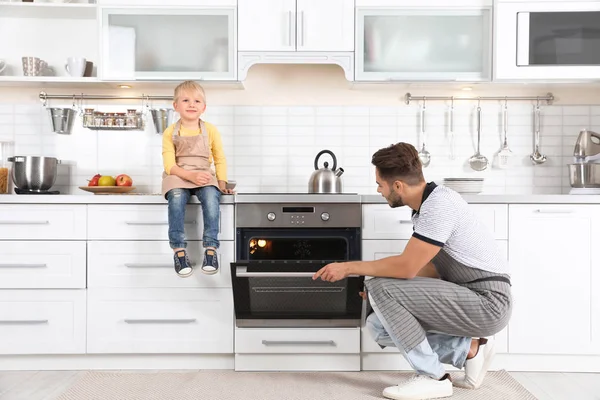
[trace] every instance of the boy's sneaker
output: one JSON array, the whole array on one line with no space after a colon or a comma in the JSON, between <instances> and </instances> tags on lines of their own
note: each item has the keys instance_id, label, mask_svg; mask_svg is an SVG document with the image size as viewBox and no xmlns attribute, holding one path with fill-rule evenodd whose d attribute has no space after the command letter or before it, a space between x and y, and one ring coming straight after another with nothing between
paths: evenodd
<instances>
[{"instance_id":1,"label":"boy's sneaker","mask_svg":"<svg viewBox=\"0 0 600 400\"><path fill-rule=\"evenodd\" d=\"M206 249L203 264L201 268L203 273L211 275L217 273L219 267L218 263L218 259L216 250L212 249Z\"/></svg>"},{"instance_id":2,"label":"boy's sneaker","mask_svg":"<svg viewBox=\"0 0 600 400\"><path fill-rule=\"evenodd\" d=\"M181 277L189 277L193 272L193 268L186 251L184 250L178 250L174 255L174 267L177 274Z\"/></svg>"},{"instance_id":3,"label":"boy's sneaker","mask_svg":"<svg viewBox=\"0 0 600 400\"><path fill-rule=\"evenodd\" d=\"M383 392L383 396L390 399L399 400L416 400L433 399L449 397L453 396L453 387L449 374L445 374L440 381L424 375L416 375L407 381L396 386L386 388Z\"/></svg>"}]
</instances>

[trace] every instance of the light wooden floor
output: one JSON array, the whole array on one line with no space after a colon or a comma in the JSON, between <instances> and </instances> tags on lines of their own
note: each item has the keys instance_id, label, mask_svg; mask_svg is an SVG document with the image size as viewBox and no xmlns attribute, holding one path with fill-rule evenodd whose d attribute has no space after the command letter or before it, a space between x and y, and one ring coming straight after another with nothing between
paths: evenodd
<instances>
[{"instance_id":1,"label":"light wooden floor","mask_svg":"<svg viewBox=\"0 0 600 400\"><path fill-rule=\"evenodd\" d=\"M540 400L600 400L600 374L584 373L545 373L519 372L510 374ZM10 372L0 371L0 400L52 400L69 387L74 380L84 372L78 371L38 371Z\"/></svg>"}]
</instances>

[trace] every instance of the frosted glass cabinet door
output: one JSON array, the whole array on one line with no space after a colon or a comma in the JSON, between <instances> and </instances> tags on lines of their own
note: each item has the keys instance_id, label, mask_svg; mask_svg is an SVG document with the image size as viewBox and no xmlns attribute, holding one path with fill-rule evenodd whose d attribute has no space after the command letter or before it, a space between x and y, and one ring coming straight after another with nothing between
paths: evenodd
<instances>
[{"instance_id":1,"label":"frosted glass cabinet door","mask_svg":"<svg viewBox=\"0 0 600 400\"><path fill-rule=\"evenodd\" d=\"M224 8L159 9L153 8L102 8L102 33L101 38L102 60L102 79L133 80L193 79L198 80L236 80L236 31L235 8Z\"/></svg>"},{"instance_id":2,"label":"frosted glass cabinet door","mask_svg":"<svg viewBox=\"0 0 600 400\"><path fill-rule=\"evenodd\" d=\"M455 10L443 10L439 9L421 10L379 9L357 8L356 59L356 80L363 81L404 80L454 80L477 81L489 80L491 76L491 9Z\"/></svg>"}]
</instances>

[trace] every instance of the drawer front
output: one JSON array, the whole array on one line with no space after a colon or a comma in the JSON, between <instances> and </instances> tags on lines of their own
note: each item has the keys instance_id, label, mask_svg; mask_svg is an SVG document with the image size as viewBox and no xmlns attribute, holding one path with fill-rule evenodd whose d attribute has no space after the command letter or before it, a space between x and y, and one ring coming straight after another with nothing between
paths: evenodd
<instances>
[{"instance_id":1,"label":"drawer front","mask_svg":"<svg viewBox=\"0 0 600 400\"><path fill-rule=\"evenodd\" d=\"M168 240L168 209L166 205L90 205L88 211L88 240ZM203 229L202 211L199 204L188 204L186 209L185 224L186 240L201 240ZM221 205L220 229L219 240L234 240L233 205Z\"/></svg>"},{"instance_id":2,"label":"drawer front","mask_svg":"<svg viewBox=\"0 0 600 400\"><path fill-rule=\"evenodd\" d=\"M411 239L413 232L413 225L411 219L411 210L407 207L402 207L394 209L385 204L370 204L363 206L363 239ZM508 235L508 205L504 204L470 204L469 206L486 226L491 230L496 239L507 239Z\"/></svg>"},{"instance_id":3,"label":"drawer front","mask_svg":"<svg viewBox=\"0 0 600 400\"><path fill-rule=\"evenodd\" d=\"M99 241L89 241L88 246L88 287L136 287L157 288L180 287L231 287L230 264L234 259L234 241L221 241L221 245L218 251L219 271L216 275L205 275L199 269L204 257L204 249L201 241L190 241L187 248L190 259L196 266L193 276L184 279L180 278L175 272L173 264L173 253L168 241L123 241L119 242Z\"/></svg>"},{"instance_id":4,"label":"drawer front","mask_svg":"<svg viewBox=\"0 0 600 400\"><path fill-rule=\"evenodd\" d=\"M238 328L235 334L235 352L239 354L246 353L360 353L360 328L320 329L248 329Z\"/></svg>"},{"instance_id":5,"label":"drawer front","mask_svg":"<svg viewBox=\"0 0 600 400\"><path fill-rule=\"evenodd\" d=\"M86 327L86 290L0 290L0 354L85 354Z\"/></svg>"},{"instance_id":6,"label":"drawer front","mask_svg":"<svg viewBox=\"0 0 600 400\"><path fill-rule=\"evenodd\" d=\"M471 204L470 207L479 217L482 222L490 229L493 234L495 239L505 240L508 239L508 204Z\"/></svg>"},{"instance_id":7,"label":"drawer front","mask_svg":"<svg viewBox=\"0 0 600 400\"><path fill-rule=\"evenodd\" d=\"M19 240L86 240L86 205L52 205L30 204L25 205L17 204L2 204L0 208L0 239Z\"/></svg>"},{"instance_id":8,"label":"drawer front","mask_svg":"<svg viewBox=\"0 0 600 400\"><path fill-rule=\"evenodd\" d=\"M411 218L412 210L408 207L391 208L386 204L368 204L363 206L363 239L410 239L413 233L413 226Z\"/></svg>"},{"instance_id":9,"label":"drawer front","mask_svg":"<svg viewBox=\"0 0 600 400\"><path fill-rule=\"evenodd\" d=\"M26 289L45 288L86 288L86 241L38 241L34 242L20 241L0 241L0 288Z\"/></svg>"},{"instance_id":10,"label":"drawer front","mask_svg":"<svg viewBox=\"0 0 600 400\"><path fill-rule=\"evenodd\" d=\"M233 353L233 339L234 319L231 289L110 289L90 288L88 292L88 334L87 349L89 353Z\"/></svg>"}]
</instances>

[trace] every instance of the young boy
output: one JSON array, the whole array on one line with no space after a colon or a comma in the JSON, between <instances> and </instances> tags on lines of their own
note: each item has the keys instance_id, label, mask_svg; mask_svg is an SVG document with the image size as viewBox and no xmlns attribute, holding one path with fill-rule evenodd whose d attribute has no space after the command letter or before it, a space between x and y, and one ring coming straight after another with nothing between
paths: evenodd
<instances>
[{"instance_id":1,"label":"young boy","mask_svg":"<svg viewBox=\"0 0 600 400\"><path fill-rule=\"evenodd\" d=\"M173 107L180 114L180 119L164 131L163 136L162 152L164 168L162 184L162 193L168 201L169 240L170 246L174 251L174 268L179 277L188 277L194 272L186 250L187 244L184 232L184 221L186 204L192 195L196 195L201 204L204 224L203 236L204 258L201 269L204 274L215 274L219 268L216 250L219 248L218 234L219 230L220 202L221 193L229 194L234 191L227 189L226 161L219 132L215 126L200 119L206 107L205 92L197 82L186 81L175 87ZM215 173L211 169L211 165L214 160Z\"/></svg>"}]
</instances>

